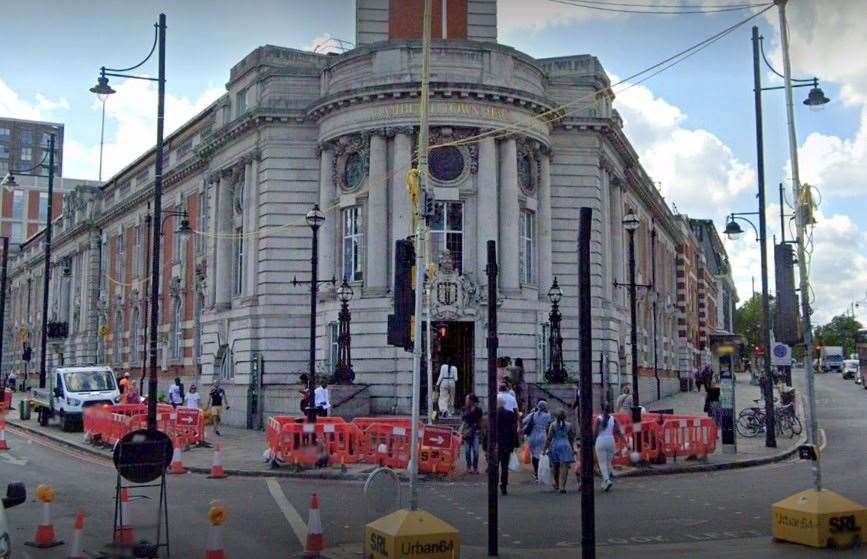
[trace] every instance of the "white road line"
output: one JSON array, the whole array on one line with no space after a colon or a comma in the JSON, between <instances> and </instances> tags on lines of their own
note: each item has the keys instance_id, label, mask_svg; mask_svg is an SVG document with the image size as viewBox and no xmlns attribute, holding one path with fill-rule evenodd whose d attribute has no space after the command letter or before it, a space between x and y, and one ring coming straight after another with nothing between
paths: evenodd
<instances>
[{"instance_id":1,"label":"white road line","mask_svg":"<svg viewBox=\"0 0 867 559\"><path fill-rule=\"evenodd\" d=\"M278 482L276 478L266 478L266 483L271 494L277 505L286 519L299 542L303 547L306 543L307 535L307 527L303 520L296 510L288 500Z\"/></svg>"}]
</instances>

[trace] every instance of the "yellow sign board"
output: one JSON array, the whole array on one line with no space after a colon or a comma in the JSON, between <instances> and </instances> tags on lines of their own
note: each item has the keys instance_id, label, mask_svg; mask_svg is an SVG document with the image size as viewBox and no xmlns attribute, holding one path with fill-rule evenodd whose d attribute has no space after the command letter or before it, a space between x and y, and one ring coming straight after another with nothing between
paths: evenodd
<instances>
[{"instance_id":1,"label":"yellow sign board","mask_svg":"<svg viewBox=\"0 0 867 559\"><path fill-rule=\"evenodd\" d=\"M364 552L364 559L395 559L399 558L456 559L460 557L460 538L457 530L447 523L424 511L412 511L403 509L381 518L367 525L365 529Z\"/></svg>"},{"instance_id":2,"label":"yellow sign board","mask_svg":"<svg viewBox=\"0 0 867 559\"><path fill-rule=\"evenodd\" d=\"M784 499L774 504L772 508L772 531L774 539L820 548L831 547L848 548L863 539L867 520L867 509L860 505L834 492L825 490L820 492L813 490L807 490Z\"/></svg>"}]
</instances>

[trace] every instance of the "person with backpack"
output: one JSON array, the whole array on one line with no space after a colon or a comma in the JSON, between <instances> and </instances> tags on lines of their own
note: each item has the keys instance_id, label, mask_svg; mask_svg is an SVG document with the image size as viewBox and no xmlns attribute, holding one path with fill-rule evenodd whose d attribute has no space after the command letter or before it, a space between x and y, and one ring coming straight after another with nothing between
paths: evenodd
<instances>
[{"instance_id":1,"label":"person with backpack","mask_svg":"<svg viewBox=\"0 0 867 559\"><path fill-rule=\"evenodd\" d=\"M605 404L602 415L597 416L594 435L595 439L595 448L597 459L602 477L602 483L601 490L607 492L613 486L612 475L612 462L616 452L615 433L622 434L619 425L616 420L611 414L611 408L609 404Z\"/></svg>"},{"instance_id":2,"label":"person with backpack","mask_svg":"<svg viewBox=\"0 0 867 559\"><path fill-rule=\"evenodd\" d=\"M555 420L548 410L548 405L545 400L541 399L537 401L536 406L533 411L524 417L522 427L523 433L527 438L527 442L531 457L534 475L534 479L538 479L539 460L543 453L547 440L547 434L549 426Z\"/></svg>"},{"instance_id":3,"label":"person with backpack","mask_svg":"<svg viewBox=\"0 0 867 559\"><path fill-rule=\"evenodd\" d=\"M562 409L557 412L556 420L549 425L545 450L548 454L552 466L554 477L554 489L565 494L570 466L575 462L575 433L573 427L566 419L566 411Z\"/></svg>"}]
</instances>

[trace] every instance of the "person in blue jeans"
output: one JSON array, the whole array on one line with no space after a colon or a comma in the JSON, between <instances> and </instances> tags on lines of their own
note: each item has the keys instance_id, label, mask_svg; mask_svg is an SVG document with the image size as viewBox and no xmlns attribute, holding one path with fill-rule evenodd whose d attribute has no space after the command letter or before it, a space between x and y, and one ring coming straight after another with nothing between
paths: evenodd
<instances>
[{"instance_id":1,"label":"person in blue jeans","mask_svg":"<svg viewBox=\"0 0 867 559\"><path fill-rule=\"evenodd\" d=\"M575 461L575 453L574 449L575 435L573 427L566 419L566 411L561 409L557 412L556 419L549 427L547 443L545 449L549 456L553 471L554 479L554 489L564 494L570 467Z\"/></svg>"},{"instance_id":2,"label":"person in blue jeans","mask_svg":"<svg viewBox=\"0 0 867 559\"><path fill-rule=\"evenodd\" d=\"M478 474L479 452L481 429L482 411L479 405L479 398L473 394L468 394L466 398L466 403L462 418L461 432L465 449L465 455L467 471L472 474Z\"/></svg>"}]
</instances>

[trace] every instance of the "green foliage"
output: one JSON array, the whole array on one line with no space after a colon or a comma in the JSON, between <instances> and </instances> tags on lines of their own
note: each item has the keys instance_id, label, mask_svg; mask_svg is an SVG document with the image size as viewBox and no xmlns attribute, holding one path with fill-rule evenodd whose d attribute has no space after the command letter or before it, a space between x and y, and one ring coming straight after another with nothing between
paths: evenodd
<instances>
[{"instance_id":1,"label":"green foliage","mask_svg":"<svg viewBox=\"0 0 867 559\"><path fill-rule=\"evenodd\" d=\"M859 330L863 329L863 325L854 318L847 315L839 315L834 317L827 324L819 326L814 329L814 345L831 346L842 346L845 359L851 354L856 352L856 336Z\"/></svg>"}]
</instances>

